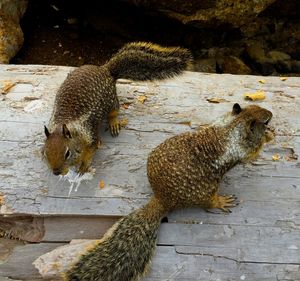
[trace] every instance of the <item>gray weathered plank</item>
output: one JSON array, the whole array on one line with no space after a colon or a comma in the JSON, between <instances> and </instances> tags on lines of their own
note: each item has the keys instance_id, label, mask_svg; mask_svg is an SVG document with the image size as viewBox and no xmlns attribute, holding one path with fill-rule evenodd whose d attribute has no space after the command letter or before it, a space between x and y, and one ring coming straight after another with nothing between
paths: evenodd
<instances>
[{"instance_id":1,"label":"gray weathered plank","mask_svg":"<svg viewBox=\"0 0 300 281\"><path fill-rule=\"evenodd\" d=\"M200 254L205 253L216 256L225 256L229 259L235 260L239 262L282 263L293 264L300 264L300 257L299 253L300 245L300 229L291 231L287 228L279 227L258 227L252 226L222 225L177 224L169 223L167 224L162 224L158 243L161 245L176 245L176 250L181 253L192 254Z\"/></svg>"},{"instance_id":2,"label":"gray weathered plank","mask_svg":"<svg viewBox=\"0 0 300 281\"><path fill-rule=\"evenodd\" d=\"M0 276L7 277L14 279L28 280L39 279L41 277L38 272L32 264L35 258L42 254L52 250L59 246L64 245L61 243L38 243L40 244L35 244L19 245L15 247L11 255L7 258L3 264L0 264ZM6 246L6 241L0 241L0 245L5 248Z\"/></svg>"},{"instance_id":3,"label":"gray weathered plank","mask_svg":"<svg viewBox=\"0 0 300 281\"><path fill-rule=\"evenodd\" d=\"M67 242L71 239L97 239L103 236L107 229L109 228L116 222L117 218L113 217L101 217L103 218L87 217L82 216L80 217L57 217L47 217L44 219L45 231L45 235L42 240L45 242L49 241L50 242Z\"/></svg>"},{"instance_id":4,"label":"gray weathered plank","mask_svg":"<svg viewBox=\"0 0 300 281\"><path fill-rule=\"evenodd\" d=\"M300 264L248 262L237 261L229 257L224 254L218 255L213 251L207 251L189 252L189 247L162 246L158 246L148 276L142 280L147 281L152 281L156 280L165 281L175 281L184 280L188 281L195 280L209 280L213 281L226 280L265 280L295 281L300 280ZM16 247L13 253L5 264L0 265L0 273L11 278L26 280L35 280L41 278L31 263L40 255L63 244L53 243L41 243L39 244L31 244Z\"/></svg>"}]
</instances>

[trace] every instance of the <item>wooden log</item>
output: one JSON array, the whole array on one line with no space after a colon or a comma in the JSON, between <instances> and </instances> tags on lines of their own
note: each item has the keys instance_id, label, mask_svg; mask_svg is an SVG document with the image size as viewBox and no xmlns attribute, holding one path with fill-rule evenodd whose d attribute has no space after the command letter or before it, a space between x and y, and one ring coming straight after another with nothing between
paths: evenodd
<instances>
[{"instance_id":1,"label":"wooden log","mask_svg":"<svg viewBox=\"0 0 300 281\"><path fill-rule=\"evenodd\" d=\"M266 148L260 163L256 166L250 165L239 168L230 175L236 175L236 181L231 183L238 187L241 177L256 175L256 177L269 176L286 177L294 173L297 179L296 159L285 160L284 157L292 156L292 150L299 155L299 114L298 110L300 103L297 94L300 78L288 78L285 82L276 77L268 77L265 84L258 83L259 77L203 74L189 72L175 79L166 80L161 82L141 83L122 81L118 84L118 93L122 103L130 104L128 108L122 110L122 116L128 118L129 122L118 138L112 139L107 132L103 132L104 146L97 154L93 164L96 169L96 175L91 181L82 184L77 192L73 192L68 199L68 183L58 181L56 177L49 175L47 167L40 158L40 149L44 139L42 126L48 122L56 90L71 68L63 67L31 66L2 66L0 71L3 90L7 82L15 85L2 95L1 109L0 113L1 173L3 180L0 186L0 191L5 197L0 212L4 215L12 214L45 215L114 215L121 216L142 205L151 194L145 175L147 153L154 147L168 137L181 132L190 130L189 125L194 129L198 126L212 122L216 117L229 110L233 102L250 103L243 100L243 93L264 89L268 98L259 104L271 109L274 114L273 124L276 128L277 137L275 143ZM221 98L229 101L216 104L207 102L207 98ZM283 158L278 162L272 161L272 156L276 152ZM148 97L143 104L137 98L142 95ZM105 188L99 189L99 180L104 180ZM268 180L272 185L273 177ZM251 176L250 181L256 178Z\"/></svg>"},{"instance_id":2,"label":"wooden log","mask_svg":"<svg viewBox=\"0 0 300 281\"><path fill-rule=\"evenodd\" d=\"M19 245L2 254L4 262L0 266L0 276L18 279L35 280L41 277L31 263L39 256L73 239L97 239L120 217L145 204L152 194L146 176L146 161L149 151L168 137L208 124L230 109L234 101L246 105L252 103L243 99L244 92L266 91L266 100L255 103L270 109L274 115L271 125L275 127L276 138L273 143L266 146L258 160L246 165L239 165L226 176L221 187L221 193L235 193L242 202L230 215L220 213L214 214L198 209L179 210L168 215L168 223L164 223L160 230L158 250L152 265L153 269L145 280L275 280L299 280L299 262L300 188L300 164L298 158L300 151L300 78L290 77L283 81L278 77L264 77L265 84L259 83L261 77L205 74L188 72L174 79L151 82L118 81L117 88L121 103L121 119L128 119L128 123L118 138L111 138L107 131L105 121L101 134L104 144L92 162L97 171L91 180L83 182L76 193L74 189L68 197L70 184L51 175L41 157L40 151L44 140L43 125L48 123L56 91L72 67L1 65L0 71L1 102L0 107L0 229L9 237L19 238L29 242L42 242L38 244ZM26 259L19 258L28 249ZM100 180L105 182L104 188L99 187ZM213 97L220 103L208 102ZM272 159L274 155L279 156L276 162Z\"/></svg>"}]
</instances>

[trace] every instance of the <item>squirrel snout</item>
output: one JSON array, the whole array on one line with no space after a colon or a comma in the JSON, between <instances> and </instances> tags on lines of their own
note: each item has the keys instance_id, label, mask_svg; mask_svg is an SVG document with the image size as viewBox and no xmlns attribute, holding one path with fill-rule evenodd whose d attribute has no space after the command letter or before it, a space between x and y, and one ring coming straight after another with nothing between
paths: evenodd
<instances>
[{"instance_id":1,"label":"squirrel snout","mask_svg":"<svg viewBox=\"0 0 300 281\"><path fill-rule=\"evenodd\" d=\"M60 170L62 169L53 169L53 174L58 176L59 175L60 175L62 171Z\"/></svg>"},{"instance_id":2,"label":"squirrel snout","mask_svg":"<svg viewBox=\"0 0 300 281\"><path fill-rule=\"evenodd\" d=\"M60 175L64 176L65 175L69 172L69 169L67 167L63 166L64 167L57 168L53 168L53 174L57 176Z\"/></svg>"}]
</instances>

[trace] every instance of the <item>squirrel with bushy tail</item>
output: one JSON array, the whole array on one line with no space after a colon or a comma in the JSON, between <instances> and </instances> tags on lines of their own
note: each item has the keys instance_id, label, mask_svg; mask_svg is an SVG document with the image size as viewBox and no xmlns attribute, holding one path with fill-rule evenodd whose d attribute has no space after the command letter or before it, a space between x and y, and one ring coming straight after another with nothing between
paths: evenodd
<instances>
[{"instance_id":1,"label":"squirrel with bushy tail","mask_svg":"<svg viewBox=\"0 0 300 281\"><path fill-rule=\"evenodd\" d=\"M99 124L106 118L108 119L109 127L112 136L118 136L120 128L120 122L118 121L119 101L116 92L116 79L123 78L142 81L147 80L162 79L175 76L192 66L192 55L188 50L178 47L163 47L156 44L141 42L127 43L105 64L101 66L87 65L82 66L76 69L69 74L59 89L55 98L54 107L50 121L49 126L44 128L46 139L43 151L43 155L47 162L49 167L55 175L65 175L69 172L69 168L73 166L81 174L88 172L94 155L99 147L101 143L99 136Z\"/></svg>"},{"instance_id":2,"label":"squirrel with bushy tail","mask_svg":"<svg viewBox=\"0 0 300 281\"><path fill-rule=\"evenodd\" d=\"M197 206L207 209L212 208L218 208L226 212L230 212L230 207L236 206L236 197L232 195L219 195L219 184L225 173L239 163L246 162L256 159L264 144L272 139L273 135L268 128L268 124L272 117L272 113L268 110L255 105L250 105L244 108L235 103L232 110L208 127L192 132L184 133L166 140L152 151L148 157L147 170L148 178L154 194L148 203L120 220L105 234L103 238L81 255L63 276L65 281L136 281L147 272L155 249L160 222L162 218L175 209Z\"/></svg>"}]
</instances>

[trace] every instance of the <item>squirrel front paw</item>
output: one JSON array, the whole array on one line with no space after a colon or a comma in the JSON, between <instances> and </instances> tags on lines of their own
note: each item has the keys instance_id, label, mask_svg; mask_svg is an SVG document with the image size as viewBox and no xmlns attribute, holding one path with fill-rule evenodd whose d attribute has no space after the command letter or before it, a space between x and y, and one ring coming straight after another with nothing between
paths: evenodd
<instances>
[{"instance_id":1,"label":"squirrel front paw","mask_svg":"<svg viewBox=\"0 0 300 281\"><path fill-rule=\"evenodd\" d=\"M90 172L90 171L92 168L87 163L83 162L82 162L77 171L78 174L81 175L85 174L86 173Z\"/></svg>"},{"instance_id":2,"label":"squirrel front paw","mask_svg":"<svg viewBox=\"0 0 300 281\"><path fill-rule=\"evenodd\" d=\"M112 136L114 137L118 136L120 131L121 127L119 120L117 118L113 118L115 119L109 120L109 129Z\"/></svg>"},{"instance_id":3,"label":"squirrel front paw","mask_svg":"<svg viewBox=\"0 0 300 281\"><path fill-rule=\"evenodd\" d=\"M77 173L81 176L85 174L88 174L95 175L96 169L90 166L90 167L87 168L85 167L81 169L81 167L78 169Z\"/></svg>"},{"instance_id":4,"label":"squirrel front paw","mask_svg":"<svg viewBox=\"0 0 300 281\"><path fill-rule=\"evenodd\" d=\"M89 166L85 173L85 174L89 174L93 176L94 174L95 176L96 170L97 169L91 166Z\"/></svg>"},{"instance_id":5,"label":"squirrel front paw","mask_svg":"<svg viewBox=\"0 0 300 281\"><path fill-rule=\"evenodd\" d=\"M231 213L230 207L234 207L240 204L236 201L237 199L238 198L234 195L218 195L217 193L212 196L209 206L209 208L216 208L221 210L227 213Z\"/></svg>"}]
</instances>

